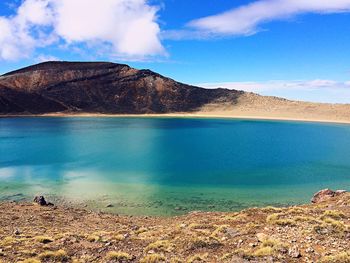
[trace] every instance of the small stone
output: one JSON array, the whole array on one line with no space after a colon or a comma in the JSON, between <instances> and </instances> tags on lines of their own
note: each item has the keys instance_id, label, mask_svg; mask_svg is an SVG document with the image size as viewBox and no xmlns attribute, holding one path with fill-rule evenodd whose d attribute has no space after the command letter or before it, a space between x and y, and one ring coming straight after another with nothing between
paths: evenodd
<instances>
[{"instance_id":1,"label":"small stone","mask_svg":"<svg viewBox=\"0 0 350 263\"><path fill-rule=\"evenodd\" d=\"M345 190L337 190L335 191L336 195L342 194L348 192Z\"/></svg>"},{"instance_id":2,"label":"small stone","mask_svg":"<svg viewBox=\"0 0 350 263\"><path fill-rule=\"evenodd\" d=\"M301 257L301 255L299 250L297 246L295 246L291 247L288 251L288 255L293 258L297 258Z\"/></svg>"},{"instance_id":3,"label":"small stone","mask_svg":"<svg viewBox=\"0 0 350 263\"><path fill-rule=\"evenodd\" d=\"M44 196L35 196L34 200L33 201L41 206L46 206L47 204L46 200L45 200Z\"/></svg>"},{"instance_id":4,"label":"small stone","mask_svg":"<svg viewBox=\"0 0 350 263\"><path fill-rule=\"evenodd\" d=\"M278 248L278 251L284 254L285 254L289 251L284 247L280 247L282 248Z\"/></svg>"},{"instance_id":5,"label":"small stone","mask_svg":"<svg viewBox=\"0 0 350 263\"><path fill-rule=\"evenodd\" d=\"M256 236L259 242L261 242L265 241L268 237L266 234L262 233L257 233Z\"/></svg>"},{"instance_id":6,"label":"small stone","mask_svg":"<svg viewBox=\"0 0 350 263\"><path fill-rule=\"evenodd\" d=\"M308 247L305 251L308 253L310 253L314 252L314 249L312 247Z\"/></svg>"},{"instance_id":7,"label":"small stone","mask_svg":"<svg viewBox=\"0 0 350 263\"><path fill-rule=\"evenodd\" d=\"M132 226L131 225L131 230L136 231L140 229L140 227L136 225Z\"/></svg>"},{"instance_id":8,"label":"small stone","mask_svg":"<svg viewBox=\"0 0 350 263\"><path fill-rule=\"evenodd\" d=\"M339 194L336 193L338 192L328 189L323 189L314 194L311 200L312 203L318 203L329 200L330 199Z\"/></svg>"},{"instance_id":9,"label":"small stone","mask_svg":"<svg viewBox=\"0 0 350 263\"><path fill-rule=\"evenodd\" d=\"M20 232L18 228L16 228L16 230L14 232L15 235L20 235Z\"/></svg>"},{"instance_id":10,"label":"small stone","mask_svg":"<svg viewBox=\"0 0 350 263\"><path fill-rule=\"evenodd\" d=\"M246 263L248 262L244 259L240 257L233 255L230 262L239 263Z\"/></svg>"},{"instance_id":11,"label":"small stone","mask_svg":"<svg viewBox=\"0 0 350 263\"><path fill-rule=\"evenodd\" d=\"M231 228L227 228L226 231L225 231L227 235L231 238L233 238L240 235L240 232L238 230Z\"/></svg>"}]
</instances>

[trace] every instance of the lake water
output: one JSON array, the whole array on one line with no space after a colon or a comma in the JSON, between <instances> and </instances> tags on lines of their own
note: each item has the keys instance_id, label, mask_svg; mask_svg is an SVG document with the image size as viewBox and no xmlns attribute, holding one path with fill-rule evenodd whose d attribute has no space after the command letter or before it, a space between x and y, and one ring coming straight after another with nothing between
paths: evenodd
<instances>
[{"instance_id":1,"label":"lake water","mask_svg":"<svg viewBox=\"0 0 350 263\"><path fill-rule=\"evenodd\" d=\"M30 200L34 195L41 194L56 202L67 202L116 213L144 215L168 215L181 214L194 210L217 211L234 211L253 206L288 205L309 202L313 193L323 188L350 189L350 125L275 121L214 119L166 118L0 118L0 200ZM114 206L107 208L108 203Z\"/></svg>"}]
</instances>

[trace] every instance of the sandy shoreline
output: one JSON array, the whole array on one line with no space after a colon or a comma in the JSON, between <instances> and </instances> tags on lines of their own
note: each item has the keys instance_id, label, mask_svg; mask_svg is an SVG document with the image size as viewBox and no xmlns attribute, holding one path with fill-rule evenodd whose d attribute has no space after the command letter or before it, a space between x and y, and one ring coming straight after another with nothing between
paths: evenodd
<instances>
[{"instance_id":1,"label":"sandy shoreline","mask_svg":"<svg viewBox=\"0 0 350 263\"><path fill-rule=\"evenodd\" d=\"M18 114L0 115L0 118L30 117L78 117L93 117L116 118L177 118L203 118L226 119L249 120L260 120L283 121L311 122L322 123L349 124L350 124L350 112L349 115L349 120L342 120L322 118L305 118L295 117L273 116L246 115L237 114L235 116L225 112L221 113L209 113L197 112L195 113L177 113L155 114L111 114L89 113L63 113L41 114Z\"/></svg>"},{"instance_id":2,"label":"sandy shoreline","mask_svg":"<svg viewBox=\"0 0 350 263\"><path fill-rule=\"evenodd\" d=\"M195 111L187 112L137 114L108 114L88 112L61 112L41 114L0 114L0 118L13 117L106 117L121 118L125 117L146 118L208 118L258 120L292 121L303 122L331 123L346 124L350 124L350 104L337 104L317 103L297 101L293 101L275 97L262 96L252 93L245 93L238 98L234 103L220 102L208 103Z\"/></svg>"}]
</instances>

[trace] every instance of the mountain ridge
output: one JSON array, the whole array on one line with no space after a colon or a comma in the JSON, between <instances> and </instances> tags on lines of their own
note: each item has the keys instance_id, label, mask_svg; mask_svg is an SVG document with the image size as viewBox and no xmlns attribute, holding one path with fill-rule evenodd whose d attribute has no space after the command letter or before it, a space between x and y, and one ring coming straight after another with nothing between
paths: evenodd
<instances>
[{"instance_id":1,"label":"mountain ridge","mask_svg":"<svg viewBox=\"0 0 350 263\"><path fill-rule=\"evenodd\" d=\"M118 113L133 113L137 114L150 113L189 112L195 111L206 104L216 101L234 102L235 98L243 92L221 89L206 89L185 84L163 76L150 70L137 70L126 65L107 62L45 62L6 73L0 77L0 114L17 113L42 114L56 112L63 112ZM48 102L52 102L52 107L46 107ZM37 101L34 105L29 102L33 99ZM39 103L40 97L43 103Z\"/></svg>"},{"instance_id":2,"label":"mountain ridge","mask_svg":"<svg viewBox=\"0 0 350 263\"><path fill-rule=\"evenodd\" d=\"M270 119L313 121L350 123L350 104L334 104L294 101L282 98L269 96L263 96L253 93L219 88L215 89L207 89L179 82L147 69L138 70L127 65L108 62L45 62L9 72L0 77L0 116L26 116L49 115L61 116L84 115L116 115L165 114L186 116Z\"/></svg>"}]
</instances>

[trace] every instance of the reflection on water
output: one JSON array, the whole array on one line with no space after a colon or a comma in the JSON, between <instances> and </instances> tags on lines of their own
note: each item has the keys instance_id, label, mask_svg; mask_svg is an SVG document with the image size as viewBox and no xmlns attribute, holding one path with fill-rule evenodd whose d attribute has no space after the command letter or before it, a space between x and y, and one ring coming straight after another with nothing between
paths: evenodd
<instances>
[{"instance_id":1,"label":"reflection on water","mask_svg":"<svg viewBox=\"0 0 350 263\"><path fill-rule=\"evenodd\" d=\"M43 194L58 202L72 202L87 205L89 207L118 213L167 215L184 213L193 210L237 210L251 206L295 204L308 201L313 192L326 187L350 189L350 126L331 124L311 124L291 122L229 120L132 118L18 118L0 120L0 200L19 200L32 198L35 194ZM107 208L108 203L114 206Z\"/></svg>"}]
</instances>

